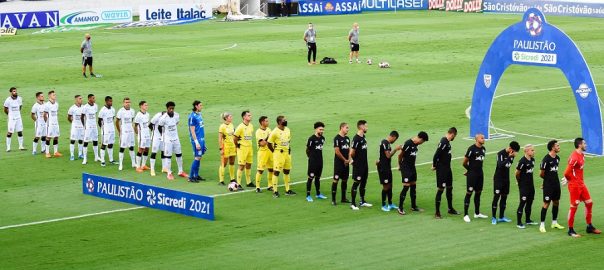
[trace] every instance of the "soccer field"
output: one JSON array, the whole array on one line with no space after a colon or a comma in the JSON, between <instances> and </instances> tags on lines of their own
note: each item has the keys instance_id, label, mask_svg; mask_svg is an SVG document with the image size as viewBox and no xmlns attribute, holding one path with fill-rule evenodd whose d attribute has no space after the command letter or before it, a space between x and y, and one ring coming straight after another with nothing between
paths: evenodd
<instances>
[{"instance_id":1,"label":"soccer field","mask_svg":"<svg viewBox=\"0 0 604 270\"><path fill-rule=\"evenodd\" d=\"M16 86L24 101L22 113L26 146L30 151L34 124L28 116L37 91L56 90L62 113L60 151L69 154L67 111L75 94L96 94L98 105L106 94L113 96L115 109L120 107L123 97L129 96L135 104L146 99L152 114L163 109L166 102L172 99L181 118L179 128L187 172L192 158L185 118L194 99L202 100L208 151L201 162L201 174L209 181L193 184L181 178L169 182L163 174L153 177L130 170L118 171L117 166L100 167L98 163L83 165L66 157L49 159L16 150L16 135L13 139L12 151L6 154L4 138L0 144L0 269L435 269L602 269L602 236L589 235L573 240L563 230L550 229L551 209L547 218L547 233L540 233L536 225L520 231L515 225L518 190L513 179L506 214L515 221L494 226L486 219L464 223L461 216L444 215L442 220L434 220L435 175L430 169L435 146L451 125L457 127L459 134L453 143L454 207L462 212L465 181L461 159L469 145L469 122L465 112L470 104L477 71L488 46L502 30L521 19L521 15L498 15L427 11L315 17L300 17L263 21L229 23L212 21L179 26L117 30L91 29L96 72L104 77L82 79L79 48L84 31L34 35L22 30L17 37L0 38L0 86L6 98L10 86ZM221 112L233 112L235 126L241 122L240 111L250 109L255 127L259 116L268 115L273 129L277 114L286 115L292 132L293 188L299 195L274 199L268 191L257 195L249 188L244 192L230 193L217 182L219 158L217 135ZM497 96L492 111L493 124L522 144L535 143L537 163L546 153L545 144L552 138L568 140L581 135L577 108L568 82L558 69L510 66L499 83ZM326 123L322 191L329 196L333 166L332 138L336 135L340 121L351 123L350 138L355 134L354 123L361 118L367 120L370 170L367 195L374 207L352 212L347 204L331 205L329 200L305 201L306 163L305 144L317 120ZM418 148L418 205L427 211L400 216L394 211L386 213L379 210L380 187L373 162L378 158L379 143L393 129L401 134L398 145L424 129L431 139ZM215 197L215 222L82 195L81 173L85 172ZM599 87L604 87L604 33L601 18L548 17L548 21L567 33L580 48ZM585 179L594 201L594 225L604 228L604 159L586 158ZM496 152L507 146L509 139L486 142L485 185L480 212L490 215ZM318 57L334 57L340 64L308 66L302 36L310 20L317 31ZM354 21L360 24L361 59L372 58L374 65L347 63L348 48L347 33ZM540 177L535 173L536 194L531 219L538 221L541 207ZM563 186L559 220L565 227L569 194ZM585 234L584 207L580 206L575 223L578 233ZM563 141L560 156L563 164L573 148L572 142ZM0 115L0 131L5 134L7 117ZM379 69L375 63L388 60L391 69ZM394 199L397 203L401 185L395 180ZM22 224L53 220L32 226Z\"/></svg>"}]
</instances>

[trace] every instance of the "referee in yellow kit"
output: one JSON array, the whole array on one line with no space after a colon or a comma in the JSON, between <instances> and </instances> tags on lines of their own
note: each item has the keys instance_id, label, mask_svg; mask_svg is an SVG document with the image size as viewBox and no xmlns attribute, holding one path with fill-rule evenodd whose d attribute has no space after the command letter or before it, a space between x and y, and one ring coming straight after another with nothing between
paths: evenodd
<instances>
[{"instance_id":1,"label":"referee in yellow kit","mask_svg":"<svg viewBox=\"0 0 604 270\"><path fill-rule=\"evenodd\" d=\"M291 160L291 148L290 150L291 135L290 130L287 126L287 119L281 115L277 117L277 127L271 133L268 140L268 147L273 152L274 172L272 184L273 184L273 197L278 198L279 196L277 185L278 185L278 178L281 171L284 173L285 193L287 195L295 195L296 193L291 189L289 184L290 180Z\"/></svg>"}]
</instances>

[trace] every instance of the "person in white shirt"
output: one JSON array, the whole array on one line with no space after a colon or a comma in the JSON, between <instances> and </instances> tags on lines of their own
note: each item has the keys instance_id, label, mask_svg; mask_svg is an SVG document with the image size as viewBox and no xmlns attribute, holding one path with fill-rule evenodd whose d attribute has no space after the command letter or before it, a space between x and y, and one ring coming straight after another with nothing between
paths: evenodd
<instances>
[{"instance_id":1,"label":"person in white shirt","mask_svg":"<svg viewBox=\"0 0 604 270\"><path fill-rule=\"evenodd\" d=\"M149 126L150 122L149 113L147 112L148 108L148 105L146 101L140 101L139 104L140 111L136 115L134 120L135 128L135 132L137 136L138 146L138 150L136 160L137 172L142 172L145 170L149 170L150 168L146 166L146 161L148 157L149 153L149 148L151 145L151 135Z\"/></svg>"},{"instance_id":2,"label":"person in white shirt","mask_svg":"<svg viewBox=\"0 0 604 270\"><path fill-rule=\"evenodd\" d=\"M175 154L178 167L178 176L185 178L188 178L188 174L184 172L183 168L182 151L177 129L179 121L179 113L174 112L175 102L169 101L166 105L167 112L161 118L158 123L160 132L161 132L164 144L164 153L166 162L167 176L168 180L173 180L174 178L171 168L171 160L172 154Z\"/></svg>"},{"instance_id":3,"label":"person in white shirt","mask_svg":"<svg viewBox=\"0 0 604 270\"><path fill-rule=\"evenodd\" d=\"M135 110L131 108L131 100L126 96L123 100L123 107L118 110L116 117L117 120L115 124L117 130L120 135L119 163L119 171L123 170L123 166L124 152L128 147L131 160L131 164L133 168L137 168L135 161L135 154L134 150L135 142L134 126L133 125L135 114Z\"/></svg>"},{"instance_id":4,"label":"person in white shirt","mask_svg":"<svg viewBox=\"0 0 604 270\"><path fill-rule=\"evenodd\" d=\"M162 172L166 172L165 165L165 159L163 149L163 140L161 135L159 131L159 124L158 126L159 121L166 112L165 111L156 113L150 121L150 127L153 131L152 145L151 149L150 164L150 175L155 177L155 165L156 155L159 151L161 155L162 167Z\"/></svg>"},{"instance_id":5,"label":"person in white shirt","mask_svg":"<svg viewBox=\"0 0 604 270\"><path fill-rule=\"evenodd\" d=\"M78 141L78 158L83 159L83 151L84 129L84 125L82 121L82 112L83 108L82 103L82 99L81 95L75 95L74 100L74 105L71 106L68 111L68 115L67 120L71 123L70 138L70 160L75 160L75 142Z\"/></svg>"},{"instance_id":6,"label":"person in white shirt","mask_svg":"<svg viewBox=\"0 0 604 270\"><path fill-rule=\"evenodd\" d=\"M45 145L47 129L46 123L44 119L44 111L45 107L44 100L44 96L43 92L36 92L36 103L32 106L31 113L31 117L34 122L35 135L33 141L33 149L32 154L35 155L37 154L37 149L38 143L41 138L40 149L40 153L45 153Z\"/></svg>"},{"instance_id":7,"label":"person in white shirt","mask_svg":"<svg viewBox=\"0 0 604 270\"><path fill-rule=\"evenodd\" d=\"M106 95L105 100L105 105L100 109L98 117L98 124L101 129L102 139L100 154L101 166L106 166L105 159L105 150L107 150L107 154L109 159L109 164L115 164L113 157L113 146L115 139L115 128L114 126L115 110L112 106L112 97Z\"/></svg>"},{"instance_id":8,"label":"person in white shirt","mask_svg":"<svg viewBox=\"0 0 604 270\"><path fill-rule=\"evenodd\" d=\"M9 89L10 95L5 101L4 104L4 111L8 116L8 130L6 140L6 151L10 153L11 138L13 133L17 131L19 146L19 150L26 150L23 145L23 127L21 115L22 102L22 98L18 95L16 86Z\"/></svg>"},{"instance_id":9,"label":"person in white shirt","mask_svg":"<svg viewBox=\"0 0 604 270\"><path fill-rule=\"evenodd\" d=\"M50 90L48 94L49 101L45 104L45 108L44 119L47 123L46 146L46 158L51 158L50 149L51 139L53 145L54 153L53 157L61 157L62 155L58 150L58 143L60 135L59 122L58 118L59 110L59 105L56 99L56 94L54 90Z\"/></svg>"},{"instance_id":10,"label":"person in white shirt","mask_svg":"<svg viewBox=\"0 0 604 270\"><path fill-rule=\"evenodd\" d=\"M95 102L95 97L92 93L87 96L88 102L82 106L82 111L81 120L85 127L84 134L84 142L82 150L83 155L83 159L82 164L87 164L87 151L88 145L91 141L93 144L93 149L95 161L100 161L99 153L98 148L98 139L97 116L98 108Z\"/></svg>"}]
</instances>

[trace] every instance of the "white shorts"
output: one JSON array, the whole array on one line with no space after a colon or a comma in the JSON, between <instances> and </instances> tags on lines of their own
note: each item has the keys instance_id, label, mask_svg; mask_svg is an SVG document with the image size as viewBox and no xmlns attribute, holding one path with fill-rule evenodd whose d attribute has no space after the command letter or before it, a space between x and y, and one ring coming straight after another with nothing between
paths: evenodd
<instances>
[{"instance_id":1,"label":"white shorts","mask_svg":"<svg viewBox=\"0 0 604 270\"><path fill-rule=\"evenodd\" d=\"M84 142L87 142L98 141L98 130L96 127L92 128L93 127L89 127L85 129L84 134Z\"/></svg>"},{"instance_id":2,"label":"white shorts","mask_svg":"<svg viewBox=\"0 0 604 270\"><path fill-rule=\"evenodd\" d=\"M138 143L138 147L141 148L149 148L151 145L151 141L150 134L143 134L139 133L137 137Z\"/></svg>"},{"instance_id":3,"label":"white shorts","mask_svg":"<svg viewBox=\"0 0 604 270\"><path fill-rule=\"evenodd\" d=\"M181 145L179 140L174 140L172 141L168 141L164 142L164 155L167 156L172 156L172 154L178 154L178 155L182 154L182 152Z\"/></svg>"},{"instance_id":4,"label":"white shorts","mask_svg":"<svg viewBox=\"0 0 604 270\"><path fill-rule=\"evenodd\" d=\"M46 123L37 123L35 126L35 137L45 137L47 134L47 127Z\"/></svg>"},{"instance_id":5,"label":"white shorts","mask_svg":"<svg viewBox=\"0 0 604 270\"><path fill-rule=\"evenodd\" d=\"M23 126L22 119L20 118L16 119L9 119L8 124L8 131L9 133L22 132L23 130Z\"/></svg>"},{"instance_id":6,"label":"white shorts","mask_svg":"<svg viewBox=\"0 0 604 270\"><path fill-rule=\"evenodd\" d=\"M55 138L60 136L60 132L59 125L57 124L49 124L47 128L47 133L46 137L49 138Z\"/></svg>"},{"instance_id":7,"label":"white shorts","mask_svg":"<svg viewBox=\"0 0 604 270\"><path fill-rule=\"evenodd\" d=\"M105 132L104 130L102 133L102 144L105 145L114 144L115 140L115 132L113 131Z\"/></svg>"},{"instance_id":8,"label":"white shorts","mask_svg":"<svg viewBox=\"0 0 604 270\"><path fill-rule=\"evenodd\" d=\"M72 126L71 128L70 135L70 140L72 140L79 141L84 139L84 133L85 131L83 127L76 127Z\"/></svg>"},{"instance_id":9,"label":"white shorts","mask_svg":"<svg viewBox=\"0 0 604 270\"><path fill-rule=\"evenodd\" d=\"M152 153L156 153L160 151L163 151L163 141L162 141L158 138L153 138L152 147Z\"/></svg>"},{"instance_id":10,"label":"white shorts","mask_svg":"<svg viewBox=\"0 0 604 270\"><path fill-rule=\"evenodd\" d=\"M133 131L131 132L122 132L122 133L120 137L120 148L127 148L134 147L135 143L134 137L135 135Z\"/></svg>"}]
</instances>

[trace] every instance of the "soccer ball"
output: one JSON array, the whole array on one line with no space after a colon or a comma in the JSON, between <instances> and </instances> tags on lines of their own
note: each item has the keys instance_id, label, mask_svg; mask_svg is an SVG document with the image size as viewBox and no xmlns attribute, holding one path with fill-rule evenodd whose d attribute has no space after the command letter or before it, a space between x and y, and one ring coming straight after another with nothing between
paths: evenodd
<instances>
[{"instance_id":1,"label":"soccer ball","mask_svg":"<svg viewBox=\"0 0 604 270\"><path fill-rule=\"evenodd\" d=\"M237 184L238 186L237 182L233 182L235 181L231 182L228 185L228 190L232 192L237 191Z\"/></svg>"},{"instance_id":2,"label":"soccer ball","mask_svg":"<svg viewBox=\"0 0 604 270\"><path fill-rule=\"evenodd\" d=\"M525 23L526 30L527 30L532 37L537 36L541 34L542 28L542 21L541 17L533 13L530 13Z\"/></svg>"},{"instance_id":3,"label":"soccer ball","mask_svg":"<svg viewBox=\"0 0 604 270\"><path fill-rule=\"evenodd\" d=\"M380 62L379 65L380 68L389 68L390 66L388 62Z\"/></svg>"},{"instance_id":4,"label":"soccer ball","mask_svg":"<svg viewBox=\"0 0 604 270\"><path fill-rule=\"evenodd\" d=\"M370 59L368 59L367 62L368 65L372 65L372 60Z\"/></svg>"}]
</instances>

